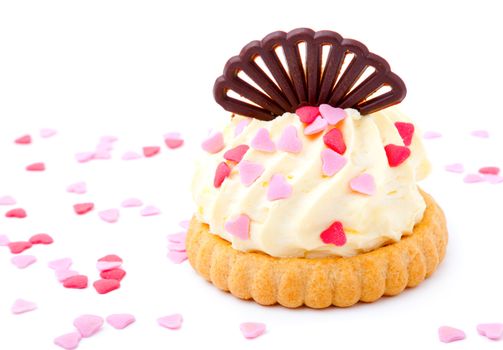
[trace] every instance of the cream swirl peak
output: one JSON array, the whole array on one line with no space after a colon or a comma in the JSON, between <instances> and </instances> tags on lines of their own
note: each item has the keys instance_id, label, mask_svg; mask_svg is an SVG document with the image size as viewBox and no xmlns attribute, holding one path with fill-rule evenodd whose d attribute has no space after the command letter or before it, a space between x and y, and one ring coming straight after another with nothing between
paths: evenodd
<instances>
[{"instance_id":1,"label":"cream swirl peak","mask_svg":"<svg viewBox=\"0 0 503 350\"><path fill-rule=\"evenodd\" d=\"M375 249L411 233L415 224L421 220L426 206L416 183L427 175L430 168L420 138L407 117L393 107L365 116L352 109L344 110L324 105L318 107L305 107L268 122L235 115L221 133L214 133L202 146L209 153L200 158L193 181L192 190L197 209L195 214L198 220L209 225L209 231L232 243L233 248L244 251L258 251L277 257L302 257L351 256Z\"/></svg>"}]
</instances>

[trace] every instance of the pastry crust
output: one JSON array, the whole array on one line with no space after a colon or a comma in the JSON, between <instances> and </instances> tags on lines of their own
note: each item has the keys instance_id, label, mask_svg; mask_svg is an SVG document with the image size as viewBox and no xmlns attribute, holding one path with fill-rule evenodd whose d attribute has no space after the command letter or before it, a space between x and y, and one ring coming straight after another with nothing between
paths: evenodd
<instances>
[{"instance_id":1,"label":"pastry crust","mask_svg":"<svg viewBox=\"0 0 503 350\"><path fill-rule=\"evenodd\" d=\"M330 306L347 307L359 302L374 302L384 295L389 296L400 294L406 287L415 287L433 273L444 257L448 238L445 217L442 210L428 194L421 192L427 205L422 221L415 226L412 234L395 243L352 257L335 257L308 259L304 258L277 258L258 252L243 252L233 249L229 242L208 231L208 225L201 223L194 217L191 222L187 235L186 248L189 260L194 269L206 279L222 290L227 291L242 299L252 299L261 305L272 305L278 303L286 307L295 308L304 305L313 308L325 308Z\"/></svg>"}]
</instances>

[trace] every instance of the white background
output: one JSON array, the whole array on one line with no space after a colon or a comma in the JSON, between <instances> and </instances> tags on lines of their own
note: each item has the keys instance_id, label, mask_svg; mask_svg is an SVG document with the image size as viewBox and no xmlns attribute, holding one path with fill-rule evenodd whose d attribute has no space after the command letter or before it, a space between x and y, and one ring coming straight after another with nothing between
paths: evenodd
<instances>
[{"instance_id":1,"label":"white background","mask_svg":"<svg viewBox=\"0 0 503 350\"><path fill-rule=\"evenodd\" d=\"M5 207L0 207L0 234L6 234L13 240L22 240L38 232L49 232L56 240L52 246L34 248L25 253L37 255L38 263L19 271L10 262L11 253L0 246L0 350L53 349L52 338L72 330L72 319L83 313L107 314L127 311L137 316L137 322L121 332L107 326L96 336L82 341L79 349L267 348L344 348L494 349L502 346L477 335L476 323L503 321L501 197L503 185L463 184L461 175L444 172L444 164L460 161L472 172L485 165L503 166L501 92L502 23L497 1L408 2L404 1L218 1L16 1L0 1L0 195L13 195L30 215L24 220L4 219ZM450 236L447 258L431 279L397 297L344 309L310 310L260 306L221 292L196 275L187 262L176 266L167 260L166 234L178 232L177 222L191 216L190 176L194 157L207 130L226 121L229 116L212 99L212 85L228 58L238 53L242 46L275 30L289 30L300 26L333 30L366 43L370 50L386 58L408 86L408 96L401 106L423 130L441 131L443 138L425 141L435 170L422 186L438 200L447 214ZM96 280L95 260L109 252L121 255L128 273L120 290L100 296L91 287L86 290L66 290L57 283L46 261L67 256L74 258L74 268ZM150 145L162 145L162 134L180 130L186 139L186 145L175 152L164 148L158 157L128 162L120 160L121 153ZM162 208L161 216L141 218L137 209L122 210L119 222L111 225L98 219L97 211L114 207L131 195ZM101 135L119 136L112 160L78 164L73 157L76 152L92 150ZM446 324L466 330L467 340L447 345L438 342L437 327ZM254 340L245 340L239 332L240 322L257 321L267 323L267 334ZM158 317L179 311L186 321L178 332L164 329L155 324ZM10 306L18 296L38 303L38 311L16 316L10 314ZM80 218L73 213L72 204L85 201L95 202L97 210ZM77 181L87 181L89 190L84 196L66 193L65 186ZM46 173L27 173L23 167L35 161L46 161ZM34 136L34 144L27 146L14 145L13 140L26 132ZM41 127L56 128L60 133L49 140L36 136ZM473 129L488 129L492 135L488 140L469 136Z\"/></svg>"}]
</instances>

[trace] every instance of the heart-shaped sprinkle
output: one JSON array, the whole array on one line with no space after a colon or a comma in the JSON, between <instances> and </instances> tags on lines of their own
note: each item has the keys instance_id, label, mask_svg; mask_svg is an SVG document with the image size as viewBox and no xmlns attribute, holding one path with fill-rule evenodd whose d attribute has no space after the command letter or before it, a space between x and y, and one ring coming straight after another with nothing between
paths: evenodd
<instances>
[{"instance_id":1,"label":"heart-shaped sprinkle","mask_svg":"<svg viewBox=\"0 0 503 350\"><path fill-rule=\"evenodd\" d=\"M266 327L267 326L263 323L249 322L245 322L240 325L240 329L244 337L248 339L252 339L257 337L265 333Z\"/></svg>"},{"instance_id":2,"label":"heart-shaped sprinkle","mask_svg":"<svg viewBox=\"0 0 503 350\"><path fill-rule=\"evenodd\" d=\"M97 260L100 262L118 262L122 263L123 261L123 259L117 255L113 254L109 254Z\"/></svg>"},{"instance_id":3,"label":"heart-shaped sprinkle","mask_svg":"<svg viewBox=\"0 0 503 350\"><path fill-rule=\"evenodd\" d=\"M156 146L147 146L142 148L144 156L148 158L148 157L152 157L156 155L160 152L160 147Z\"/></svg>"},{"instance_id":4,"label":"heart-shaped sprinkle","mask_svg":"<svg viewBox=\"0 0 503 350\"><path fill-rule=\"evenodd\" d=\"M407 160L410 155L410 149L404 146L402 146L391 144L389 144L384 147L385 151L390 167L396 167L400 165Z\"/></svg>"},{"instance_id":5,"label":"heart-shaped sprinkle","mask_svg":"<svg viewBox=\"0 0 503 350\"><path fill-rule=\"evenodd\" d=\"M176 243L186 242L187 233L185 232L179 232L181 233L171 234L167 236L169 242Z\"/></svg>"},{"instance_id":6,"label":"heart-shaped sprinkle","mask_svg":"<svg viewBox=\"0 0 503 350\"><path fill-rule=\"evenodd\" d=\"M254 183L262 174L265 170L263 166L259 164L249 161L244 160L238 164L239 172L241 183L247 187Z\"/></svg>"},{"instance_id":7,"label":"heart-shaped sprinkle","mask_svg":"<svg viewBox=\"0 0 503 350\"><path fill-rule=\"evenodd\" d=\"M10 242L9 238L6 236L8 235L0 234L0 246L8 246L8 245Z\"/></svg>"},{"instance_id":8,"label":"heart-shaped sprinkle","mask_svg":"<svg viewBox=\"0 0 503 350\"><path fill-rule=\"evenodd\" d=\"M423 138L426 139L434 139L442 137L442 134L438 132L432 131L427 131L423 133Z\"/></svg>"},{"instance_id":9,"label":"heart-shaped sprinkle","mask_svg":"<svg viewBox=\"0 0 503 350\"><path fill-rule=\"evenodd\" d=\"M34 163L27 166L26 169L28 171L44 171L45 169L45 164L41 162L36 162L38 163Z\"/></svg>"},{"instance_id":10,"label":"heart-shaped sprinkle","mask_svg":"<svg viewBox=\"0 0 503 350\"><path fill-rule=\"evenodd\" d=\"M175 243L168 243L168 249L174 251L179 251L181 252L186 251L186 247L185 242L177 242Z\"/></svg>"},{"instance_id":11,"label":"heart-shaped sprinkle","mask_svg":"<svg viewBox=\"0 0 503 350\"><path fill-rule=\"evenodd\" d=\"M120 281L125 277L126 273L123 269L117 268L109 270L100 272L100 277L103 279L113 279L119 281Z\"/></svg>"},{"instance_id":12,"label":"heart-shaped sprinkle","mask_svg":"<svg viewBox=\"0 0 503 350\"><path fill-rule=\"evenodd\" d=\"M84 275L76 275L68 278L63 281L63 285L65 288L76 289L83 289L87 288L88 284L88 277Z\"/></svg>"},{"instance_id":13,"label":"heart-shaped sprinkle","mask_svg":"<svg viewBox=\"0 0 503 350\"><path fill-rule=\"evenodd\" d=\"M320 235L321 240L326 244L333 244L337 246L343 246L346 242L346 235L344 231L342 223L338 221L334 221L327 229L323 231Z\"/></svg>"},{"instance_id":14,"label":"heart-shaped sprinkle","mask_svg":"<svg viewBox=\"0 0 503 350\"><path fill-rule=\"evenodd\" d=\"M489 323L485 324L481 324L477 325L477 330L479 334L488 338L488 339L495 340L499 340L503 335L503 324L501 323Z\"/></svg>"},{"instance_id":15,"label":"heart-shaped sprinkle","mask_svg":"<svg viewBox=\"0 0 503 350\"><path fill-rule=\"evenodd\" d=\"M134 198L128 198L121 203L121 206L125 208L134 207L138 207L143 205L143 203L140 199Z\"/></svg>"},{"instance_id":16,"label":"heart-shaped sprinkle","mask_svg":"<svg viewBox=\"0 0 503 350\"><path fill-rule=\"evenodd\" d=\"M318 107L310 106L299 107L295 112L295 114L299 116L299 118L303 123L307 124L311 124L320 114L320 112Z\"/></svg>"},{"instance_id":17,"label":"heart-shaped sprinkle","mask_svg":"<svg viewBox=\"0 0 503 350\"><path fill-rule=\"evenodd\" d=\"M475 137L484 138L489 138L489 132L486 130L475 130L471 132L471 135Z\"/></svg>"},{"instance_id":18,"label":"heart-shaped sprinkle","mask_svg":"<svg viewBox=\"0 0 503 350\"><path fill-rule=\"evenodd\" d=\"M301 152L303 147L302 142L298 136L296 127L292 125L288 125L283 131L279 139L278 144L278 149L283 151L296 154Z\"/></svg>"},{"instance_id":19,"label":"heart-shaped sprinkle","mask_svg":"<svg viewBox=\"0 0 503 350\"><path fill-rule=\"evenodd\" d=\"M457 173L462 173L464 172L464 168L463 164L459 163L453 163L445 166L445 170L450 172Z\"/></svg>"},{"instance_id":20,"label":"heart-shaped sprinkle","mask_svg":"<svg viewBox=\"0 0 503 350\"><path fill-rule=\"evenodd\" d=\"M152 216L159 215L160 213L160 209L154 206L150 205L148 205L143 208L140 213L141 216Z\"/></svg>"},{"instance_id":21,"label":"heart-shaped sprinkle","mask_svg":"<svg viewBox=\"0 0 503 350\"><path fill-rule=\"evenodd\" d=\"M438 329L439 340L445 343L449 343L451 342L465 339L465 334L462 330L451 327L445 326L443 326Z\"/></svg>"},{"instance_id":22,"label":"heart-shaped sprinkle","mask_svg":"<svg viewBox=\"0 0 503 350\"><path fill-rule=\"evenodd\" d=\"M322 117L327 121L329 125L335 125L340 121L345 119L347 115L344 109L337 107L333 107L327 104L321 104L319 107L319 111Z\"/></svg>"},{"instance_id":23,"label":"heart-shaped sprinkle","mask_svg":"<svg viewBox=\"0 0 503 350\"><path fill-rule=\"evenodd\" d=\"M292 187L287 181L285 177L281 174L274 174L272 177L268 187L267 196L268 200L272 201L281 199L285 199L289 197L292 193Z\"/></svg>"},{"instance_id":24,"label":"heart-shaped sprinkle","mask_svg":"<svg viewBox=\"0 0 503 350\"><path fill-rule=\"evenodd\" d=\"M20 137L14 140L16 144L25 145L30 144L32 143L32 139L30 135L24 135Z\"/></svg>"},{"instance_id":25,"label":"heart-shaped sprinkle","mask_svg":"<svg viewBox=\"0 0 503 350\"><path fill-rule=\"evenodd\" d=\"M110 292L119 288L120 288L120 283L118 280L112 279L101 279L94 282L93 285L96 291L100 294L106 294Z\"/></svg>"},{"instance_id":26,"label":"heart-shaped sprinkle","mask_svg":"<svg viewBox=\"0 0 503 350\"><path fill-rule=\"evenodd\" d=\"M94 208L94 204L92 203L78 203L80 204L76 204L73 206L75 213L79 215L83 215L89 212Z\"/></svg>"},{"instance_id":27,"label":"heart-shaped sprinkle","mask_svg":"<svg viewBox=\"0 0 503 350\"><path fill-rule=\"evenodd\" d=\"M225 230L231 234L243 240L249 239L249 232L250 220L248 216L244 214L242 214L233 220L230 220L225 223Z\"/></svg>"},{"instance_id":28,"label":"heart-shaped sprinkle","mask_svg":"<svg viewBox=\"0 0 503 350\"><path fill-rule=\"evenodd\" d=\"M100 271L105 271L117 268L121 266L122 264L121 262L117 261L98 261L96 265L96 268Z\"/></svg>"},{"instance_id":29,"label":"heart-shaped sprinkle","mask_svg":"<svg viewBox=\"0 0 503 350\"><path fill-rule=\"evenodd\" d=\"M48 128L41 128L39 132L40 137L44 138L48 138L53 136L57 134L57 130Z\"/></svg>"},{"instance_id":30,"label":"heart-shaped sprinkle","mask_svg":"<svg viewBox=\"0 0 503 350\"><path fill-rule=\"evenodd\" d=\"M72 270L56 270L55 273L57 280L62 283L69 278L75 276L79 275L80 274L76 271Z\"/></svg>"},{"instance_id":31,"label":"heart-shaped sprinkle","mask_svg":"<svg viewBox=\"0 0 503 350\"><path fill-rule=\"evenodd\" d=\"M224 153L224 159L238 163L241 161L247 151L248 151L249 147L248 145L243 144L235 147L229 150Z\"/></svg>"},{"instance_id":32,"label":"heart-shaped sprinkle","mask_svg":"<svg viewBox=\"0 0 503 350\"><path fill-rule=\"evenodd\" d=\"M483 182L484 181L484 177L483 177L479 174L468 174L463 178L463 182L467 183L468 184Z\"/></svg>"},{"instance_id":33,"label":"heart-shaped sprinkle","mask_svg":"<svg viewBox=\"0 0 503 350\"><path fill-rule=\"evenodd\" d=\"M98 149L94 152L94 156L93 159L100 160L104 160L111 159L111 153L109 150L103 149Z\"/></svg>"},{"instance_id":34,"label":"heart-shaped sprinkle","mask_svg":"<svg viewBox=\"0 0 503 350\"><path fill-rule=\"evenodd\" d=\"M66 350L73 350L77 348L82 338L79 332L72 332L56 337L54 340L54 344L55 344Z\"/></svg>"},{"instance_id":35,"label":"heart-shaped sprinkle","mask_svg":"<svg viewBox=\"0 0 503 350\"><path fill-rule=\"evenodd\" d=\"M127 151L129 152L125 152L122 156L122 160L133 160L141 158L141 155L137 153L132 151Z\"/></svg>"},{"instance_id":36,"label":"heart-shaped sprinkle","mask_svg":"<svg viewBox=\"0 0 503 350\"><path fill-rule=\"evenodd\" d=\"M334 128L329 131L323 136L323 140L326 146L336 152L342 155L346 152L346 146L342 133L339 129Z\"/></svg>"},{"instance_id":37,"label":"heart-shaped sprinkle","mask_svg":"<svg viewBox=\"0 0 503 350\"><path fill-rule=\"evenodd\" d=\"M237 136L241 134L242 132L250 122L250 118L243 120L238 123L235 128L234 135L235 136Z\"/></svg>"},{"instance_id":38,"label":"heart-shaped sprinkle","mask_svg":"<svg viewBox=\"0 0 503 350\"><path fill-rule=\"evenodd\" d=\"M182 315L178 314L174 314L162 317L157 320L159 325L165 328L171 329L173 330L178 329L182 326L183 319Z\"/></svg>"},{"instance_id":39,"label":"heart-shaped sprinkle","mask_svg":"<svg viewBox=\"0 0 503 350\"><path fill-rule=\"evenodd\" d=\"M35 310L38 306L33 302L28 301L23 299L17 299L11 307L11 312L14 314L20 314L31 311Z\"/></svg>"},{"instance_id":40,"label":"heart-shaped sprinkle","mask_svg":"<svg viewBox=\"0 0 503 350\"><path fill-rule=\"evenodd\" d=\"M403 141L405 146L409 146L411 145L412 139L414 132L414 126L412 123L402 122L396 122L395 125Z\"/></svg>"},{"instance_id":41,"label":"heart-shaped sprinkle","mask_svg":"<svg viewBox=\"0 0 503 350\"><path fill-rule=\"evenodd\" d=\"M8 247L10 250L12 254L17 254L21 253L26 250L32 247L32 245L30 242L22 241L18 241L16 242L12 242L8 243Z\"/></svg>"},{"instance_id":42,"label":"heart-shaped sprinkle","mask_svg":"<svg viewBox=\"0 0 503 350\"><path fill-rule=\"evenodd\" d=\"M372 175L365 173L353 178L350 182L350 187L353 191L358 192L362 194L368 195L372 195L375 194L376 187L375 183L374 178Z\"/></svg>"},{"instance_id":43,"label":"heart-shaped sprinkle","mask_svg":"<svg viewBox=\"0 0 503 350\"><path fill-rule=\"evenodd\" d=\"M87 192L87 187L85 182L78 182L73 184L72 184L67 187L67 192L79 194L83 194Z\"/></svg>"},{"instance_id":44,"label":"heart-shaped sprinkle","mask_svg":"<svg viewBox=\"0 0 503 350\"><path fill-rule=\"evenodd\" d=\"M46 245L51 244L55 241L53 239L50 235L43 233L39 233L41 234L36 234L32 236L29 240L30 243L35 244L42 244Z\"/></svg>"},{"instance_id":45,"label":"heart-shaped sprinkle","mask_svg":"<svg viewBox=\"0 0 503 350\"><path fill-rule=\"evenodd\" d=\"M78 331L81 335L81 336L85 338L90 337L98 332L102 328L104 321L102 317L95 315L81 315L74 320L73 324Z\"/></svg>"},{"instance_id":46,"label":"heart-shaped sprinkle","mask_svg":"<svg viewBox=\"0 0 503 350\"><path fill-rule=\"evenodd\" d=\"M50 268L57 271L58 270L65 270L69 269L72 264L72 259L70 258L63 258L61 259L53 260L48 263L49 268Z\"/></svg>"},{"instance_id":47,"label":"heart-shaped sprinkle","mask_svg":"<svg viewBox=\"0 0 503 350\"><path fill-rule=\"evenodd\" d=\"M203 149L204 150L209 153L214 154L219 152L225 147L223 135L220 131L215 133L211 134L207 139L203 141L201 145Z\"/></svg>"},{"instance_id":48,"label":"heart-shaped sprinkle","mask_svg":"<svg viewBox=\"0 0 503 350\"><path fill-rule=\"evenodd\" d=\"M118 329L123 329L135 322L135 317L131 314L112 314L107 317L106 320L113 328Z\"/></svg>"},{"instance_id":49,"label":"heart-shaped sprinkle","mask_svg":"<svg viewBox=\"0 0 503 350\"><path fill-rule=\"evenodd\" d=\"M319 133L323 131L327 128L328 124L328 123L323 117L319 116L315 118L315 120L304 128L304 134L307 135L313 135Z\"/></svg>"},{"instance_id":50,"label":"heart-shaped sprinkle","mask_svg":"<svg viewBox=\"0 0 503 350\"><path fill-rule=\"evenodd\" d=\"M18 255L11 258L11 262L17 267L21 269L23 269L36 262L36 257L31 255Z\"/></svg>"},{"instance_id":51,"label":"heart-shaped sprinkle","mask_svg":"<svg viewBox=\"0 0 503 350\"><path fill-rule=\"evenodd\" d=\"M0 196L0 205L12 205L16 204L16 201L13 197L9 196Z\"/></svg>"},{"instance_id":52,"label":"heart-shaped sprinkle","mask_svg":"<svg viewBox=\"0 0 503 350\"><path fill-rule=\"evenodd\" d=\"M221 162L217 167L215 172L214 179L214 187L216 188L220 188L224 180L229 176L231 172L231 168L229 166L226 162Z\"/></svg>"},{"instance_id":53,"label":"heart-shaped sprinkle","mask_svg":"<svg viewBox=\"0 0 503 350\"><path fill-rule=\"evenodd\" d=\"M95 154L94 152L81 152L76 154L75 153L75 158L78 162L83 163L87 162L93 159Z\"/></svg>"},{"instance_id":54,"label":"heart-shaped sprinkle","mask_svg":"<svg viewBox=\"0 0 503 350\"><path fill-rule=\"evenodd\" d=\"M488 167L483 167L479 169L479 173L484 174L497 175L500 173L500 169L499 167L491 166L486 166Z\"/></svg>"},{"instance_id":55,"label":"heart-shaped sprinkle","mask_svg":"<svg viewBox=\"0 0 503 350\"><path fill-rule=\"evenodd\" d=\"M25 218L27 215L26 211L24 209L20 208L16 208L6 212L5 216L8 218Z\"/></svg>"},{"instance_id":56,"label":"heart-shaped sprinkle","mask_svg":"<svg viewBox=\"0 0 503 350\"><path fill-rule=\"evenodd\" d=\"M497 184L503 182L503 176L497 175L488 174L484 174L483 176L485 181L486 181L491 184Z\"/></svg>"},{"instance_id":57,"label":"heart-shaped sprinkle","mask_svg":"<svg viewBox=\"0 0 503 350\"><path fill-rule=\"evenodd\" d=\"M338 153L330 149L324 149L321 153L322 167L322 171L323 175L328 176L332 176L341 170L345 166L347 162L346 158L345 158Z\"/></svg>"},{"instance_id":58,"label":"heart-shaped sprinkle","mask_svg":"<svg viewBox=\"0 0 503 350\"><path fill-rule=\"evenodd\" d=\"M255 149L260 151L267 152L271 153L276 151L276 147L274 143L271 139L268 130L264 128L260 128L251 142L251 146Z\"/></svg>"},{"instance_id":59,"label":"heart-shaped sprinkle","mask_svg":"<svg viewBox=\"0 0 503 350\"><path fill-rule=\"evenodd\" d=\"M178 264L179 264L185 261L188 257L186 252L173 251L169 251L167 255L168 257L173 263Z\"/></svg>"},{"instance_id":60,"label":"heart-shaped sprinkle","mask_svg":"<svg viewBox=\"0 0 503 350\"><path fill-rule=\"evenodd\" d=\"M184 143L184 141L180 133L176 132L171 132L164 135L164 140L167 147L171 149L175 149L181 147Z\"/></svg>"},{"instance_id":61,"label":"heart-shaped sprinkle","mask_svg":"<svg viewBox=\"0 0 503 350\"><path fill-rule=\"evenodd\" d=\"M119 217L119 210L114 208L106 210L102 211L101 210L98 214L101 219L106 222L110 223L114 223L118 221Z\"/></svg>"}]
</instances>

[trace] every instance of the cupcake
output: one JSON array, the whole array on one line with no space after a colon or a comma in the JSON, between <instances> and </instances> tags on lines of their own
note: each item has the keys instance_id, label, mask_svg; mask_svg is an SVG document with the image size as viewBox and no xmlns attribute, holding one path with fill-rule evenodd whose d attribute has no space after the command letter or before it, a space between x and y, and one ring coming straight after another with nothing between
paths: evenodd
<instances>
[{"instance_id":1,"label":"cupcake","mask_svg":"<svg viewBox=\"0 0 503 350\"><path fill-rule=\"evenodd\" d=\"M302 28L288 32L275 32L244 47L240 54L227 61L223 75L216 80L214 90L215 100L232 114L224 130L212 133L203 143L204 154L198 163L192 186L196 210L189 228L186 245L189 262L199 274L219 288L243 299L252 299L262 305L280 304L292 308L304 305L314 308L347 307L359 302L372 302L386 295L396 295L408 287L416 286L433 273L445 255L447 232L444 214L432 197L418 187L417 182L428 175L430 166L415 125L395 106L405 97L406 89L402 80L391 71L387 61L370 52L361 42L344 38L332 31L314 31Z\"/></svg>"}]
</instances>

